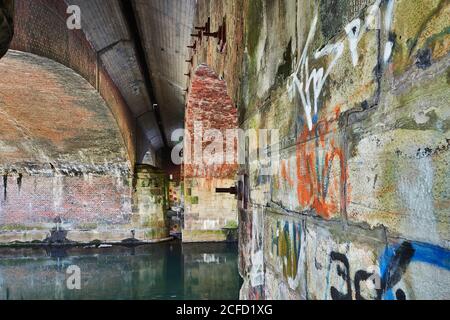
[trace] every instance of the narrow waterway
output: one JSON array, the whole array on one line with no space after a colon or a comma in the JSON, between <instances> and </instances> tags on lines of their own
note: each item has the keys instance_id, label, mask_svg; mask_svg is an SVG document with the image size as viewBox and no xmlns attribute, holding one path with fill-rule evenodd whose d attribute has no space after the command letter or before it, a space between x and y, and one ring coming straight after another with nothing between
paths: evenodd
<instances>
[{"instance_id":1,"label":"narrow waterway","mask_svg":"<svg viewBox=\"0 0 450 320\"><path fill-rule=\"evenodd\" d=\"M45 299L91 300L92 299L107 300L190 299L215 299L238 300L241 282L238 272L238 250L236 244L182 244L178 242L165 243L128 248L119 246L104 248L71 248L59 249L37 248L0 249L0 300ZM71 283L73 271L79 267L81 289L69 290L67 283Z\"/></svg>"}]
</instances>

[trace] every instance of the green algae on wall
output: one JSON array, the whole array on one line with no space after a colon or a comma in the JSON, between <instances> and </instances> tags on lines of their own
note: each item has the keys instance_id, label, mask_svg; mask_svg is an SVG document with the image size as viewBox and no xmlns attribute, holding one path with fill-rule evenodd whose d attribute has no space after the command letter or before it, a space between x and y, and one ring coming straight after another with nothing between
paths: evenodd
<instances>
[{"instance_id":1,"label":"green algae on wall","mask_svg":"<svg viewBox=\"0 0 450 320\"><path fill-rule=\"evenodd\" d=\"M136 166L133 197L133 221L137 232L141 231L144 233L146 240L154 240L167 238L169 235L167 216L168 204L168 187L169 181L167 175L162 171L151 166L143 165Z\"/></svg>"},{"instance_id":2,"label":"green algae on wall","mask_svg":"<svg viewBox=\"0 0 450 320\"><path fill-rule=\"evenodd\" d=\"M264 0L253 0L248 2L248 7L246 19L245 18L247 28L246 29L246 33L247 45L249 53L253 60L255 59L257 48L259 44L262 26L264 19L263 15L264 13Z\"/></svg>"},{"instance_id":3,"label":"green algae on wall","mask_svg":"<svg viewBox=\"0 0 450 320\"><path fill-rule=\"evenodd\" d=\"M450 17L450 9L447 0L414 1L402 0L397 0L395 5L396 15L393 25L393 35L395 35L396 44L394 50L393 65L395 69L395 75L399 76L407 70L412 64L416 63L423 67L432 65L431 59L438 59L443 57L448 52L450 39L448 22ZM428 55L425 58L420 56L425 53Z\"/></svg>"}]
</instances>

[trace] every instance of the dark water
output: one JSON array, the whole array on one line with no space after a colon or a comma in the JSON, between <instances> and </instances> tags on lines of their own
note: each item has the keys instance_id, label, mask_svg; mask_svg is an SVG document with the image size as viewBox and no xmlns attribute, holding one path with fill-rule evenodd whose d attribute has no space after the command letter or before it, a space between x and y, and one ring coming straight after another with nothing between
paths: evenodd
<instances>
[{"instance_id":1,"label":"dark water","mask_svg":"<svg viewBox=\"0 0 450 320\"><path fill-rule=\"evenodd\" d=\"M182 244L178 242L172 242L131 248L117 247L98 249L75 248L52 250L41 248L29 249L0 249L0 300L43 299L95 300L163 299L192 300L211 299L238 300L241 282L238 272L237 244ZM71 266L78 266L81 271L81 290L69 290L66 283L71 274L67 274L67 269Z\"/></svg>"}]
</instances>

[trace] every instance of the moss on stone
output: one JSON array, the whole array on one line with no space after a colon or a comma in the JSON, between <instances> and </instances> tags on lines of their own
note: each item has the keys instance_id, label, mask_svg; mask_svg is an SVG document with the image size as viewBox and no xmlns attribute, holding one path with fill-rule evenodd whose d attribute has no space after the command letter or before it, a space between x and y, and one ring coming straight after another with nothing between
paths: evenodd
<instances>
[{"instance_id":1,"label":"moss on stone","mask_svg":"<svg viewBox=\"0 0 450 320\"><path fill-rule=\"evenodd\" d=\"M260 37L260 33L262 28L263 16L263 12L264 5L262 0L253 0L248 2L250 3L248 8L246 22L247 20L247 31L246 29L247 37L247 43L248 49L250 56L254 58L256 53Z\"/></svg>"},{"instance_id":2,"label":"moss on stone","mask_svg":"<svg viewBox=\"0 0 450 320\"><path fill-rule=\"evenodd\" d=\"M225 241L226 239L226 232L223 230L198 230L186 231L186 229L183 233L183 239L190 241Z\"/></svg>"},{"instance_id":3,"label":"moss on stone","mask_svg":"<svg viewBox=\"0 0 450 320\"><path fill-rule=\"evenodd\" d=\"M98 225L95 223L85 223L87 224L82 224L78 225L78 229L82 230L89 231L97 229Z\"/></svg>"},{"instance_id":4,"label":"moss on stone","mask_svg":"<svg viewBox=\"0 0 450 320\"><path fill-rule=\"evenodd\" d=\"M292 40L290 40L288 45L283 55L283 63L278 67L277 74L277 84L280 85L292 74Z\"/></svg>"},{"instance_id":5,"label":"moss on stone","mask_svg":"<svg viewBox=\"0 0 450 320\"><path fill-rule=\"evenodd\" d=\"M238 226L238 222L234 220L231 220L230 222L229 220L224 228L227 229L236 229L240 226Z\"/></svg>"},{"instance_id":6,"label":"moss on stone","mask_svg":"<svg viewBox=\"0 0 450 320\"><path fill-rule=\"evenodd\" d=\"M157 234L155 230L151 230L146 232L145 233L145 237L148 239L154 239L156 238L156 234Z\"/></svg>"},{"instance_id":7,"label":"moss on stone","mask_svg":"<svg viewBox=\"0 0 450 320\"><path fill-rule=\"evenodd\" d=\"M394 32L396 36L396 43L394 53L394 71L397 76L405 72L415 60L415 56L420 49L432 48L434 44L448 34L448 25L442 25L447 23L444 15L439 16L445 6L446 0L432 0L424 2L411 1L407 0L399 0L396 4L396 15L394 28Z\"/></svg>"},{"instance_id":8,"label":"moss on stone","mask_svg":"<svg viewBox=\"0 0 450 320\"><path fill-rule=\"evenodd\" d=\"M196 205L200 204L199 203L199 197L195 196L190 198L191 200L191 204Z\"/></svg>"},{"instance_id":9,"label":"moss on stone","mask_svg":"<svg viewBox=\"0 0 450 320\"><path fill-rule=\"evenodd\" d=\"M0 227L0 232L4 232L23 231L40 230L44 230L43 229L42 227L38 227L28 226L17 224L11 224L9 225L5 225Z\"/></svg>"},{"instance_id":10,"label":"moss on stone","mask_svg":"<svg viewBox=\"0 0 450 320\"><path fill-rule=\"evenodd\" d=\"M91 246L92 245L98 246L102 244L102 241L101 241L97 239L90 242Z\"/></svg>"},{"instance_id":11,"label":"moss on stone","mask_svg":"<svg viewBox=\"0 0 450 320\"><path fill-rule=\"evenodd\" d=\"M144 233L146 239L148 240L152 240L163 239L167 237L168 236L168 232L166 228L154 228L149 230Z\"/></svg>"}]
</instances>

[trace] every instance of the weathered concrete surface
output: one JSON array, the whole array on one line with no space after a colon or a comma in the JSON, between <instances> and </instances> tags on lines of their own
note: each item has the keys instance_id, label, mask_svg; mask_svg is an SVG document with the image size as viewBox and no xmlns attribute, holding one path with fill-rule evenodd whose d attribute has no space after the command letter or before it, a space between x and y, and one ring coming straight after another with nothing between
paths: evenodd
<instances>
[{"instance_id":1,"label":"weathered concrete surface","mask_svg":"<svg viewBox=\"0 0 450 320\"><path fill-rule=\"evenodd\" d=\"M0 3L0 58L4 56L8 49L14 33L13 14L14 8L14 4L13 0L1 0Z\"/></svg>"},{"instance_id":2,"label":"weathered concrete surface","mask_svg":"<svg viewBox=\"0 0 450 320\"><path fill-rule=\"evenodd\" d=\"M222 228L232 226L237 226L237 202L234 195L216 193L216 188L229 188L235 185L237 170L237 149L233 134L229 130L237 130L237 110L227 93L226 83L206 65L200 65L194 72L187 103L185 124L186 134L183 152L184 162L183 166L185 215L185 227L183 231L183 242L220 241L226 240L226 233ZM229 148L230 140L232 148Z\"/></svg>"},{"instance_id":3,"label":"weathered concrete surface","mask_svg":"<svg viewBox=\"0 0 450 320\"><path fill-rule=\"evenodd\" d=\"M185 60L188 60L188 46L191 40L192 26L195 10L195 0L150 1L146 0L132 0L137 19L139 31L145 51L145 57L150 67L150 75L156 101L160 104L161 118L167 141L170 146L174 146L177 141L171 141L172 132L183 127L186 98L184 90L187 88L188 78L184 75L187 71Z\"/></svg>"},{"instance_id":4,"label":"weathered concrete surface","mask_svg":"<svg viewBox=\"0 0 450 320\"><path fill-rule=\"evenodd\" d=\"M167 175L163 172L150 166L145 165L141 165L136 168L134 183L133 198L133 222L136 226L136 232L144 234L143 240L151 240L168 238L169 234L168 219L167 221L166 213L169 208L169 181Z\"/></svg>"},{"instance_id":5,"label":"weathered concrete surface","mask_svg":"<svg viewBox=\"0 0 450 320\"><path fill-rule=\"evenodd\" d=\"M240 269L245 282L240 297L252 299L393 299L450 298L448 283L450 269L449 198L449 93L448 85L450 4L446 1L368 0L335 2L323 0L275 1L216 1L198 1L197 27L211 17L213 32L224 17L232 28L227 35L226 54L217 52L215 41L203 42L198 49L193 61L206 62L222 75L233 90L230 94L239 106L240 127L246 129L279 129L279 173L262 179L259 175L258 164L249 163L241 168L241 181L246 182L240 205ZM249 154L259 149L255 143L250 146ZM375 288L369 284L378 278L379 285Z\"/></svg>"}]
</instances>

